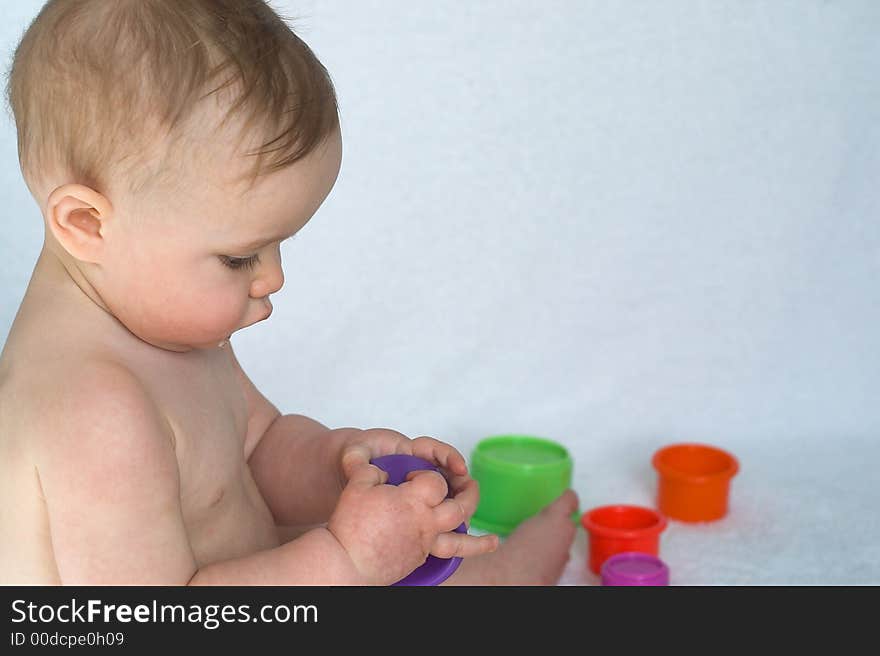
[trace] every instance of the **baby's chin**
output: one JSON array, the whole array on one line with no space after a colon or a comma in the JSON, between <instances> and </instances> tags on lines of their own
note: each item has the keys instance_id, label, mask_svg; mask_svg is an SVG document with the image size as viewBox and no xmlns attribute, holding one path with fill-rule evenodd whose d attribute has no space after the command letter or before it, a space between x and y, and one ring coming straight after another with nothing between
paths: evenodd
<instances>
[{"instance_id":1,"label":"baby's chin","mask_svg":"<svg viewBox=\"0 0 880 656\"><path fill-rule=\"evenodd\" d=\"M140 337L141 341L145 342L153 347L168 351L179 353L186 353L195 350L209 350L226 347L230 342L231 334L217 338L214 338L207 342L199 341L176 341L172 342L154 338L148 338Z\"/></svg>"}]
</instances>

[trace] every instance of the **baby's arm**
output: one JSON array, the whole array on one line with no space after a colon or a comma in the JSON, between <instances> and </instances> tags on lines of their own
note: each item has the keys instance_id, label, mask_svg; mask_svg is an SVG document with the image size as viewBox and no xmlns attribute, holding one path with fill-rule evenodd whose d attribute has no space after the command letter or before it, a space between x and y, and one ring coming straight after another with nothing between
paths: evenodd
<instances>
[{"instance_id":1,"label":"baby's arm","mask_svg":"<svg viewBox=\"0 0 880 656\"><path fill-rule=\"evenodd\" d=\"M292 414L279 416L260 438L248 460L253 477L277 524L283 526L295 526L327 522L338 501L344 485L339 467L340 455L345 442L360 430L352 428L330 429L318 422L305 416Z\"/></svg>"},{"instance_id":2,"label":"baby's arm","mask_svg":"<svg viewBox=\"0 0 880 656\"><path fill-rule=\"evenodd\" d=\"M248 409L248 429L244 455L259 490L273 516L282 540L287 541L302 534L309 526L325 523L336 504L344 484L338 474L338 460L341 447L346 438L345 433L357 429L339 429L332 431L317 421L301 415L282 415L275 406L262 395L244 371L238 361L231 344L226 349L245 395Z\"/></svg>"},{"instance_id":3,"label":"baby's arm","mask_svg":"<svg viewBox=\"0 0 880 656\"><path fill-rule=\"evenodd\" d=\"M472 555L494 549L498 541L493 535L476 538L448 532L473 515L478 499L477 483L468 475L465 459L450 445L425 436L411 440L398 432L386 429L361 430L354 428L330 429L318 422L302 415L281 415L275 407L262 396L243 371L232 353L232 360L244 387L249 409L248 434L245 447L245 456L254 479L278 526L280 538L285 541L303 532L309 526L330 521L329 528L333 529L331 513L335 513L339 527L339 502L355 470L368 464L371 458L392 453L408 453L438 464L447 476L446 486L454 498L443 505L460 518L438 538L429 551L440 557Z\"/></svg>"},{"instance_id":4,"label":"baby's arm","mask_svg":"<svg viewBox=\"0 0 880 656\"><path fill-rule=\"evenodd\" d=\"M413 472L405 482L397 486L385 485L388 475L370 463L353 465L339 501L326 527L317 528L282 546L247 557L212 564L199 571L190 584L356 584L387 585L399 580L423 562L429 553L442 557L479 555L493 548L493 541L485 536L458 535L456 541L438 541L438 536L447 534L462 521L461 506L446 498L447 486L442 476L432 471Z\"/></svg>"},{"instance_id":5,"label":"baby's arm","mask_svg":"<svg viewBox=\"0 0 880 656\"><path fill-rule=\"evenodd\" d=\"M395 453L405 453L418 456L441 467L448 478L448 489L464 514L460 521L468 521L475 510L479 499L477 483L469 476L464 458L452 446L426 436L412 440L394 430L377 428L364 430L353 428L329 429L316 421L300 415L280 415L269 427L257 444L248 461L253 477L277 524L282 537L290 527L313 525L327 522L335 508L353 469L369 463L373 457ZM440 542L461 542L461 537L451 534L442 538Z\"/></svg>"},{"instance_id":6,"label":"baby's arm","mask_svg":"<svg viewBox=\"0 0 880 656\"><path fill-rule=\"evenodd\" d=\"M346 550L327 529L317 529L291 543L242 558L211 564L199 570L186 532L179 500L179 479L172 432L136 377L119 365L96 362L85 367L74 384L45 395L47 405L38 418L33 454L47 509L53 550L61 583L85 585L104 584L128 585L241 584L363 583Z\"/></svg>"},{"instance_id":7,"label":"baby's arm","mask_svg":"<svg viewBox=\"0 0 880 656\"><path fill-rule=\"evenodd\" d=\"M212 563L200 569L189 581L189 585L361 585L372 583L355 566L347 551L328 529L322 527L311 530L294 540L275 548L262 551L243 557Z\"/></svg>"}]
</instances>

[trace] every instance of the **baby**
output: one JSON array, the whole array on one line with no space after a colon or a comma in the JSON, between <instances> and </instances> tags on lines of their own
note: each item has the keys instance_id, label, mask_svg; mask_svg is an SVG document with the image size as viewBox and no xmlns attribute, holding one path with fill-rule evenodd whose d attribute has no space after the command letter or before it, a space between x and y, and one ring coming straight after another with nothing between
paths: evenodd
<instances>
[{"instance_id":1,"label":"baby","mask_svg":"<svg viewBox=\"0 0 880 656\"><path fill-rule=\"evenodd\" d=\"M426 435L413 439L389 429L329 428L303 415L284 415L255 388L234 356L230 335L272 315L270 297L284 284L280 243L303 228L331 191L340 169L342 146L336 99L330 77L312 52L265 2L249 0L50 0L24 34L9 69L7 93L16 123L22 176L41 210L46 238L0 358L0 584L389 585L419 566L428 555L465 557L449 584L554 584L569 557L577 498L570 490L506 539L450 532L475 512L479 493L460 452ZM410 453L435 462L444 473L420 472L395 488L369 459L389 453Z\"/></svg>"}]
</instances>

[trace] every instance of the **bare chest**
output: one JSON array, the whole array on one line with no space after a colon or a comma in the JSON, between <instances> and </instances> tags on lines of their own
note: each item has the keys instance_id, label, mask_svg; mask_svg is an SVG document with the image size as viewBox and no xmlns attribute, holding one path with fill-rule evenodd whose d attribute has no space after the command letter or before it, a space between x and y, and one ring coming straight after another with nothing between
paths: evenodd
<instances>
[{"instance_id":1,"label":"bare chest","mask_svg":"<svg viewBox=\"0 0 880 656\"><path fill-rule=\"evenodd\" d=\"M173 365L151 368L143 377L176 434L174 447L178 463L181 510L193 550L200 565L247 554L265 548L277 546L277 533L273 519L253 479L245 458L244 444L247 438L248 412L246 398L227 354L218 350L199 360L184 360Z\"/></svg>"},{"instance_id":2,"label":"bare chest","mask_svg":"<svg viewBox=\"0 0 880 656\"><path fill-rule=\"evenodd\" d=\"M180 477L180 495L184 515L195 518L206 509L212 507L223 492L241 478L247 425L247 410L245 398L231 369L223 367L223 361L207 361L203 367L185 366L148 373L147 377L154 396L174 430L176 452Z\"/></svg>"}]
</instances>

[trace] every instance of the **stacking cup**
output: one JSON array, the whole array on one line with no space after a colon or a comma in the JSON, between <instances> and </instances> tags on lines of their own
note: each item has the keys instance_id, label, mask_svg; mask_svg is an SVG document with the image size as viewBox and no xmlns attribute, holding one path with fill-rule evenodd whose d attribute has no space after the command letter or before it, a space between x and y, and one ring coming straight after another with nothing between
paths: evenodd
<instances>
[{"instance_id":1,"label":"stacking cup","mask_svg":"<svg viewBox=\"0 0 880 656\"><path fill-rule=\"evenodd\" d=\"M674 444L658 450L653 456L652 463L658 474L658 509L670 518L687 522L713 521L727 515L730 480L738 473L739 465L735 457L719 448L702 444Z\"/></svg>"},{"instance_id":2,"label":"stacking cup","mask_svg":"<svg viewBox=\"0 0 880 656\"><path fill-rule=\"evenodd\" d=\"M606 560L616 554L626 552L637 552L658 556L660 535L667 525L667 519L652 509L629 505L611 505L592 509L582 515L581 522L589 536L588 566L593 573L598 575Z\"/></svg>"},{"instance_id":3,"label":"stacking cup","mask_svg":"<svg viewBox=\"0 0 880 656\"><path fill-rule=\"evenodd\" d=\"M528 435L499 435L482 439L471 453L470 474L479 483L480 501L471 522L474 527L503 536L508 535L524 520L536 514L560 496L571 484L573 461L565 447L553 441Z\"/></svg>"},{"instance_id":4,"label":"stacking cup","mask_svg":"<svg viewBox=\"0 0 880 656\"><path fill-rule=\"evenodd\" d=\"M607 559L601 567L601 581L603 586L669 586L669 570L666 564L655 556L637 552L622 552Z\"/></svg>"}]
</instances>

